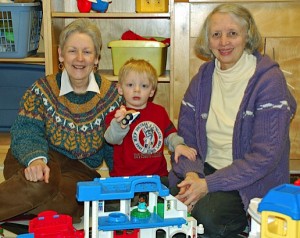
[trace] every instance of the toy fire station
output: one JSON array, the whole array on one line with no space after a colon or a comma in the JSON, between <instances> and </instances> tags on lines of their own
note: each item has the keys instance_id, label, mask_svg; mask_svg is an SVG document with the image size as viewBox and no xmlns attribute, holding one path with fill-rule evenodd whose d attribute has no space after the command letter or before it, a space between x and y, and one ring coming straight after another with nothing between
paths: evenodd
<instances>
[{"instance_id":1,"label":"toy fire station","mask_svg":"<svg viewBox=\"0 0 300 238\"><path fill-rule=\"evenodd\" d=\"M168 193L169 189L162 184L159 176L135 176L131 177L100 178L90 182L78 182L77 197L78 201L84 202L85 209L84 216L84 224L85 238L87 238L90 225L92 226L91 238L105 238L126 237L139 238L144 237L151 238L155 238L157 230L163 230L167 237L171 237L175 234L180 233L184 233L188 237L197 237L197 223L195 219L188 216L187 206ZM149 216L132 214L136 211L136 207L131 207L131 201L137 193L148 193L148 198L147 209L149 212ZM119 211L105 212L105 201L110 200L120 200ZM158 203L158 198L163 199L163 203ZM90 205L92 208L90 217Z\"/></svg>"},{"instance_id":2,"label":"toy fire station","mask_svg":"<svg viewBox=\"0 0 300 238\"><path fill-rule=\"evenodd\" d=\"M199 233L203 233L203 227L197 227L197 221L188 215L187 206L171 195L169 193L169 189L161 183L159 176L135 176L131 177L123 177L97 178L92 181L77 183L77 200L84 203L84 231L77 231L72 225L72 221L70 216L60 215L52 211L47 211L42 213L36 218L30 221L29 226L29 230L30 234L19 235L18 238L56 238L60 237L77 238L146 238L156 238L158 231L164 233L163 237L171 237L179 233L191 238L197 238L197 228ZM132 206L132 199L139 194L147 194L147 205L141 209L139 205ZM111 200L119 202L116 210L106 211L105 203Z\"/></svg>"}]
</instances>

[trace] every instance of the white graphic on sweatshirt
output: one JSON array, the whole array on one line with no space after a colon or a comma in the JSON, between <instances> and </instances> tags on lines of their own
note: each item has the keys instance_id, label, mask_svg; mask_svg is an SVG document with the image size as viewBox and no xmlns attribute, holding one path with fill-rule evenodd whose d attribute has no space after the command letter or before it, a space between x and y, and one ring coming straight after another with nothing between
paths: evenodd
<instances>
[{"instance_id":1,"label":"white graphic on sweatshirt","mask_svg":"<svg viewBox=\"0 0 300 238\"><path fill-rule=\"evenodd\" d=\"M132 135L132 139L135 146L138 151L145 154L152 154L158 152L161 148L163 144L163 134L159 127L157 125L150 121L146 121L139 123L134 129Z\"/></svg>"}]
</instances>

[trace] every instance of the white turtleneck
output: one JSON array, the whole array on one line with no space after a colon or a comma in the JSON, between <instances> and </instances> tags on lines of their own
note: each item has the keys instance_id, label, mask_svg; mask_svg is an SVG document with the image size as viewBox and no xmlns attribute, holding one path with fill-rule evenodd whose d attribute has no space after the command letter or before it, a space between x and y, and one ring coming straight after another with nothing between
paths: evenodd
<instances>
[{"instance_id":1,"label":"white turtleneck","mask_svg":"<svg viewBox=\"0 0 300 238\"><path fill-rule=\"evenodd\" d=\"M233 129L237 113L249 80L255 72L256 64L256 58L251 54L244 52L239 60L232 68L225 70L221 70L220 63L216 58L215 63L215 69L212 82L212 96L206 128L208 141L208 147L206 161L212 166L217 169L224 168L232 163L232 145Z\"/></svg>"}]
</instances>

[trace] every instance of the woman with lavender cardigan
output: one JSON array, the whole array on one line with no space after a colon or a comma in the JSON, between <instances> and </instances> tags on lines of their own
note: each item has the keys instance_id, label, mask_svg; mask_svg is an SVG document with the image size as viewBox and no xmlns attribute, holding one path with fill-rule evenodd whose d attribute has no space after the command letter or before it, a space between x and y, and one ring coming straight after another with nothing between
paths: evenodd
<instances>
[{"instance_id":1,"label":"woman with lavender cardigan","mask_svg":"<svg viewBox=\"0 0 300 238\"><path fill-rule=\"evenodd\" d=\"M261 38L254 21L249 11L241 6L233 4L223 4L215 8L205 21L196 46L197 53L212 60L203 64L192 80L183 98L179 117L178 134L183 137L186 144L191 147L197 149L197 161L191 161L181 156L178 163L172 162L172 169L169 175L170 185L177 198L184 202L198 222L204 225L205 233L204 237L235 237L247 227L247 209L251 198L262 197L272 188L284 183L289 183L289 154L290 150L289 129L290 121L296 110L296 102L288 90L285 78L277 63L272 60L267 56L262 56L259 52L261 45Z\"/></svg>"}]
</instances>

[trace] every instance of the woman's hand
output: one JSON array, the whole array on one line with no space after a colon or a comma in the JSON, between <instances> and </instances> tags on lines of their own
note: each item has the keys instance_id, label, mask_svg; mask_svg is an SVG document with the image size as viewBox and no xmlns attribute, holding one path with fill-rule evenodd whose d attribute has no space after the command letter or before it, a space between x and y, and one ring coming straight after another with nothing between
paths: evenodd
<instances>
[{"instance_id":1,"label":"woman's hand","mask_svg":"<svg viewBox=\"0 0 300 238\"><path fill-rule=\"evenodd\" d=\"M41 181L45 181L45 183L49 183L50 169L44 161L43 159L36 159L38 160L34 160L24 171L25 175L25 178L29 181L36 182Z\"/></svg>"},{"instance_id":2,"label":"woman's hand","mask_svg":"<svg viewBox=\"0 0 300 238\"><path fill-rule=\"evenodd\" d=\"M192 211L193 207L197 202L199 200L205 196L208 192L207 184L205 179L201 178L194 172L190 172L188 173L187 173L186 177L182 182L178 184L178 186L180 190L177 196L175 197L178 199L186 205L188 206L188 211Z\"/></svg>"}]
</instances>

